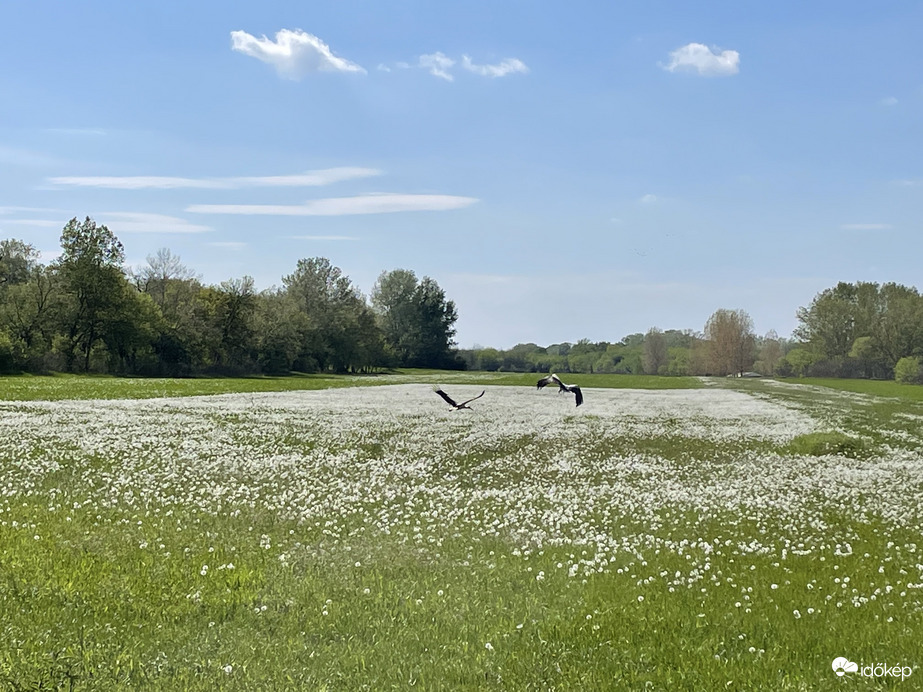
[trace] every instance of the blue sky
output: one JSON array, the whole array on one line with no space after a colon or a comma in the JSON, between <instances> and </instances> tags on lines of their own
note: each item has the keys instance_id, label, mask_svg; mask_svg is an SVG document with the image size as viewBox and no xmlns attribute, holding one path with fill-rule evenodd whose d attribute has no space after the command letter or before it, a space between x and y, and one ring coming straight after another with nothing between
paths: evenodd
<instances>
[{"instance_id":1,"label":"blue sky","mask_svg":"<svg viewBox=\"0 0 923 692\"><path fill-rule=\"evenodd\" d=\"M459 308L459 346L617 339L652 327L701 329L716 308L745 309L759 332L791 333L797 308L837 281L895 281L920 287L923 246L923 76L919 45L923 8L920 2L703 2L216 2L55 2L32 0L0 4L0 237L25 239L53 260L64 223L89 215L118 234L132 267L166 246L210 284L250 274L261 289L280 284L301 257L326 256L368 294L380 271L404 268L435 278Z\"/></svg>"}]
</instances>

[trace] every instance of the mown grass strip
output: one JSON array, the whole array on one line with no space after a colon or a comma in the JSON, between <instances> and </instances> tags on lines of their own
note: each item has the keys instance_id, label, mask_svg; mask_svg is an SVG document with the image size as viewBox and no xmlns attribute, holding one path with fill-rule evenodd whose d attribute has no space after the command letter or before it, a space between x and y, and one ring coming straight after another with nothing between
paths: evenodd
<instances>
[{"instance_id":1,"label":"mown grass strip","mask_svg":"<svg viewBox=\"0 0 923 692\"><path fill-rule=\"evenodd\" d=\"M906 399L916 401L923 401L923 386L919 385L897 383L895 381L852 379L820 378L786 378L779 381L795 384L820 386L838 390L887 397Z\"/></svg>"},{"instance_id":2,"label":"mown grass strip","mask_svg":"<svg viewBox=\"0 0 923 692\"><path fill-rule=\"evenodd\" d=\"M534 386L540 376L533 373L492 373L405 369L385 373L364 375L296 374L282 377L142 378L65 374L0 376L0 400L12 401L100 399L136 399L241 393L276 392L325 389L342 387L383 385L401 383L424 382L447 384L481 384L523 386ZM686 389L703 387L699 378L598 374L584 375L566 375L565 381L585 387L652 389Z\"/></svg>"}]
</instances>

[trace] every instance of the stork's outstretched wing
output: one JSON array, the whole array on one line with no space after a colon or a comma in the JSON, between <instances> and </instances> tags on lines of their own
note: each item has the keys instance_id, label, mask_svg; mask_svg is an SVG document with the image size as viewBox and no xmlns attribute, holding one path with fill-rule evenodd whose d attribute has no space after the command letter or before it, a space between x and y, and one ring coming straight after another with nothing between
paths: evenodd
<instances>
[{"instance_id":1,"label":"stork's outstretched wing","mask_svg":"<svg viewBox=\"0 0 923 692\"><path fill-rule=\"evenodd\" d=\"M442 389L437 386L434 386L434 391L444 400L450 405L454 407L458 406L454 400L445 393Z\"/></svg>"},{"instance_id":2,"label":"stork's outstretched wing","mask_svg":"<svg viewBox=\"0 0 923 692\"><path fill-rule=\"evenodd\" d=\"M550 384L555 383L561 386L561 382L555 374L551 374L546 377L541 379L537 383L537 388L540 389Z\"/></svg>"},{"instance_id":3,"label":"stork's outstretched wing","mask_svg":"<svg viewBox=\"0 0 923 692\"><path fill-rule=\"evenodd\" d=\"M486 389L477 396L465 401L458 405L460 407L464 406L472 401L473 401L482 397L486 393Z\"/></svg>"},{"instance_id":4,"label":"stork's outstretched wing","mask_svg":"<svg viewBox=\"0 0 923 692\"><path fill-rule=\"evenodd\" d=\"M575 394L576 402L576 406L579 407L583 402L583 397L581 389L578 385L571 385L570 390Z\"/></svg>"}]
</instances>

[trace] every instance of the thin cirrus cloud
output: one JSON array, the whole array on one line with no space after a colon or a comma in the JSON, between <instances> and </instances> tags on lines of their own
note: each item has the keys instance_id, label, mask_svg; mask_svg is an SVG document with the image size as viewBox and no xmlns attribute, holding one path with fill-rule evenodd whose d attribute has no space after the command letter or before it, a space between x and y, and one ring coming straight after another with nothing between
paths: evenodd
<instances>
[{"instance_id":1,"label":"thin cirrus cloud","mask_svg":"<svg viewBox=\"0 0 923 692\"><path fill-rule=\"evenodd\" d=\"M161 176L70 176L48 178L49 182L56 185L134 190L141 189L178 189L182 188L205 189L237 189L247 187L286 187L321 186L342 181L379 175L381 171L369 168L349 167L335 168L311 171L295 175L212 178L192 178Z\"/></svg>"},{"instance_id":2,"label":"thin cirrus cloud","mask_svg":"<svg viewBox=\"0 0 923 692\"><path fill-rule=\"evenodd\" d=\"M672 72L694 72L704 76L729 76L739 73L740 54L733 50L726 50L718 52L701 43L690 43L671 52L670 56L671 60L667 65L663 65L663 69Z\"/></svg>"},{"instance_id":3,"label":"thin cirrus cloud","mask_svg":"<svg viewBox=\"0 0 923 692\"><path fill-rule=\"evenodd\" d=\"M240 30L231 32L232 50L257 59L273 66L281 77L297 81L311 73L322 72L357 73L365 74L366 70L357 64L335 55L327 44L315 35L299 30L282 29L276 33L275 40L271 40L264 35L259 38Z\"/></svg>"},{"instance_id":4,"label":"thin cirrus cloud","mask_svg":"<svg viewBox=\"0 0 923 692\"><path fill-rule=\"evenodd\" d=\"M184 219L167 215L151 213L127 212L101 212L98 216L105 225L111 226L115 233L153 233L176 234L193 234L213 231L209 226L190 223Z\"/></svg>"},{"instance_id":5,"label":"thin cirrus cloud","mask_svg":"<svg viewBox=\"0 0 923 692\"><path fill-rule=\"evenodd\" d=\"M844 224L839 227L843 230L858 231L864 231L887 230L892 228L892 224L876 223L860 223L856 224Z\"/></svg>"},{"instance_id":6,"label":"thin cirrus cloud","mask_svg":"<svg viewBox=\"0 0 923 692\"><path fill-rule=\"evenodd\" d=\"M330 198L313 200L300 205L226 204L197 204L188 206L185 211L193 213L251 215L310 216L336 216L374 214L419 211L443 211L464 208L479 201L475 198L449 195L423 194L399 194L386 193L362 195L351 197Z\"/></svg>"},{"instance_id":7,"label":"thin cirrus cloud","mask_svg":"<svg viewBox=\"0 0 923 692\"><path fill-rule=\"evenodd\" d=\"M232 250L240 250L249 245L245 242L235 241L214 241L212 242L204 243L208 246L222 248Z\"/></svg>"},{"instance_id":8,"label":"thin cirrus cloud","mask_svg":"<svg viewBox=\"0 0 923 692\"><path fill-rule=\"evenodd\" d=\"M288 238L296 240L319 241L352 241L358 239L352 236L328 235L294 235L292 236L288 236Z\"/></svg>"},{"instance_id":9,"label":"thin cirrus cloud","mask_svg":"<svg viewBox=\"0 0 923 692\"><path fill-rule=\"evenodd\" d=\"M61 220L39 219L29 219L15 218L13 219L4 219L2 224L13 226L23 226L45 228L63 228L64 224Z\"/></svg>"}]
</instances>

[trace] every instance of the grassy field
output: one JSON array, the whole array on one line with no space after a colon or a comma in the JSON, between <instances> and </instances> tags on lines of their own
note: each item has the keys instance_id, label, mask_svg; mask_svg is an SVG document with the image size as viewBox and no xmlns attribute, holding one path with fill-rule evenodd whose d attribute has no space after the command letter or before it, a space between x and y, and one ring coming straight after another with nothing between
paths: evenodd
<instances>
[{"instance_id":1,"label":"grassy field","mask_svg":"<svg viewBox=\"0 0 923 692\"><path fill-rule=\"evenodd\" d=\"M585 388L586 404L575 409L572 397L534 388L534 376L414 372L364 379L384 386L353 387L357 379L336 378L332 389L319 389L322 378L267 380L178 381L59 378L15 378L29 384L1 391L0 421L0 689L148 690L573 689L783 690L917 688L923 677L923 404L768 381L690 380L698 389L663 389L673 378L637 378L629 388L611 388L621 377L568 376ZM841 655L865 667L883 663L912 670L910 679L834 674L830 663ZM435 381L460 398L487 389L472 411L452 411L430 391Z\"/></svg>"},{"instance_id":2,"label":"grassy field","mask_svg":"<svg viewBox=\"0 0 923 692\"><path fill-rule=\"evenodd\" d=\"M883 397L891 397L923 402L923 386L919 385L898 383L894 381L829 378L801 378L799 379L786 379L785 382L807 385L821 386L840 390L873 395Z\"/></svg>"},{"instance_id":3,"label":"grassy field","mask_svg":"<svg viewBox=\"0 0 923 692\"><path fill-rule=\"evenodd\" d=\"M70 375L66 374L40 375L0 376L0 401L91 399L137 399L240 393L300 391L343 387L397 384L414 382L439 384L478 383L502 385L534 385L540 375L517 373L472 373L410 369L370 375L354 375L310 374L281 377L208 378L140 378ZM618 375L566 375L567 383L609 388L679 389L702 387L701 380L693 377L669 377Z\"/></svg>"}]
</instances>

